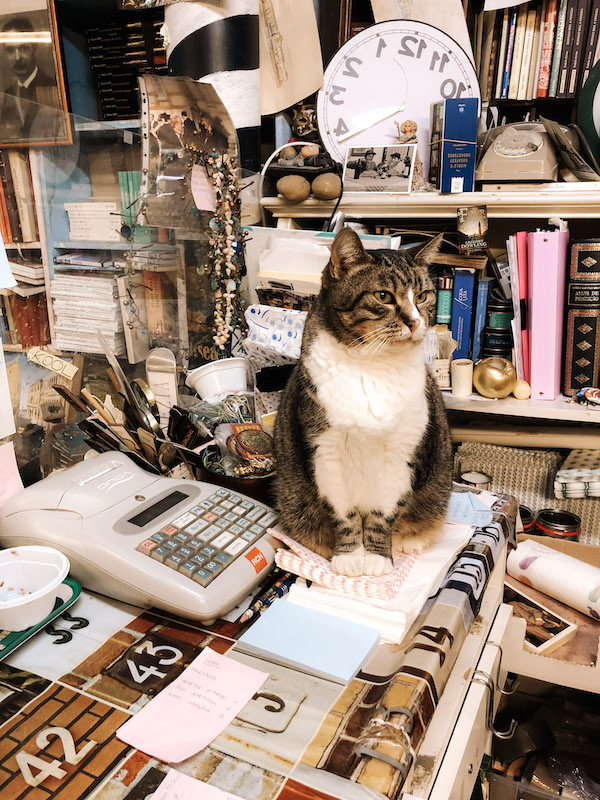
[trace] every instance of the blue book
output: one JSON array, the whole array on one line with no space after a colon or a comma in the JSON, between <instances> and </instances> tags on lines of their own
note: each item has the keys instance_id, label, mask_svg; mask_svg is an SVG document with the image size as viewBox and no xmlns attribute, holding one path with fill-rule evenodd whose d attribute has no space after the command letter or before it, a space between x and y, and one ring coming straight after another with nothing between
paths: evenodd
<instances>
[{"instance_id":1,"label":"blue book","mask_svg":"<svg viewBox=\"0 0 600 800\"><path fill-rule=\"evenodd\" d=\"M479 358L482 348L483 331L485 326L489 286L494 278L481 278L478 283L475 316L473 331L472 360L475 361Z\"/></svg>"},{"instance_id":2,"label":"blue book","mask_svg":"<svg viewBox=\"0 0 600 800\"><path fill-rule=\"evenodd\" d=\"M515 8L512 12L509 24L508 38L505 63L502 84L501 99L507 99L514 46L516 31L516 23L519 9Z\"/></svg>"},{"instance_id":3,"label":"blue book","mask_svg":"<svg viewBox=\"0 0 600 800\"><path fill-rule=\"evenodd\" d=\"M269 606L248 631L241 636L235 646L236 650L285 666L345 685L351 681L379 642L379 632L373 628L322 612L279 599Z\"/></svg>"},{"instance_id":4,"label":"blue book","mask_svg":"<svg viewBox=\"0 0 600 800\"><path fill-rule=\"evenodd\" d=\"M453 359L462 358L469 358L471 338L471 325L473 313L475 278L474 270L466 269L455 269L451 323L452 338L458 345L452 356Z\"/></svg>"}]
</instances>

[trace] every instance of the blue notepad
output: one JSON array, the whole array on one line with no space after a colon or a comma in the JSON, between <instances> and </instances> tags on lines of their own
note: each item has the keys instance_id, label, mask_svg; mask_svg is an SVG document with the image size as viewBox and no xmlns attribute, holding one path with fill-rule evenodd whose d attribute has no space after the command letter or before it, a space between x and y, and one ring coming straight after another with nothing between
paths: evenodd
<instances>
[{"instance_id":1,"label":"blue notepad","mask_svg":"<svg viewBox=\"0 0 600 800\"><path fill-rule=\"evenodd\" d=\"M260 658L345 685L350 682L379 642L379 632L372 628L325 613L293 604L284 600L276 600L237 642L235 649Z\"/></svg>"}]
</instances>

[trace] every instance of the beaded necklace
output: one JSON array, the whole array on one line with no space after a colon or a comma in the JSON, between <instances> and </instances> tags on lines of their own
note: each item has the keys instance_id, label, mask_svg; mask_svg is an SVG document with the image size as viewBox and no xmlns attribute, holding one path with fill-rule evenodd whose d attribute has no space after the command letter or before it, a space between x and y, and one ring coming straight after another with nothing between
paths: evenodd
<instances>
[{"instance_id":1,"label":"beaded necklace","mask_svg":"<svg viewBox=\"0 0 600 800\"><path fill-rule=\"evenodd\" d=\"M219 350L230 354L233 334L236 329L245 326L242 301L238 293L242 275L243 257L243 239L240 222L241 208L235 162L227 153L220 153L213 149L210 153L194 150L197 164L204 166L215 187L216 207L214 216L210 219L206 233L210 247L208 272L215 301L213 339Z\"/></svg>"}]
</instances>

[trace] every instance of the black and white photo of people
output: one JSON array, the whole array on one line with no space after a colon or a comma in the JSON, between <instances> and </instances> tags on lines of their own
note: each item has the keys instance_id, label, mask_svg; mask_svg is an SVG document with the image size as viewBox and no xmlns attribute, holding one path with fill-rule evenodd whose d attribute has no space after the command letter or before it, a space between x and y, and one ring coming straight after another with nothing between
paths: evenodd
<instances>
[{"instance_id":1,"label":"black and white photo of people","mask_svg":"<svg viewBox=\"0 0 600 800\"><path fill-rule=\"evenodd\" d=\"M406 145L396 144L389 146L372 146L350 147L347 154L343 178L345 191L377 191L406 193L410 191L414 166L416 145Z\"/></svg>"}]
</instances>

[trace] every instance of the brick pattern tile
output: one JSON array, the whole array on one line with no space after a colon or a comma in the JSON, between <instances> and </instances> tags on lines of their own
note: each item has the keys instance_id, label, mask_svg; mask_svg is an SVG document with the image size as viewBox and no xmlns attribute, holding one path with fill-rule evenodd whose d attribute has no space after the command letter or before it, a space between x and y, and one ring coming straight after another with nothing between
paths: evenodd
<instances>
[{"instance_id":1,"label":"brick pattern tile","mask_svg":"<svg viewBox=\"0 0 600 800\"><path fill-rule=\"evenodd\" d=\"M39 698L39 702L31 703L0 727L0 797L4 800L14 800L25 797L29 800L75 800L88 796L106 776L112 773L130 750L129 746L119 741L115 736L116 729L128 719L129 715L70 689L53 684ZM33 787L26 781L17 761L18 753L25 753L39 760L31 763L31 773L35 780L43 763L50 764L56 760L56 766L65 773L62 777L50 774L43 778L37 787ZM59 728L65 730L64 737L67 747L71 739L77 757L90 741L96 742L76 765L67 762L69 756L59 736L48 734L46 746L36 741L49 728Z\"/></svg>"}]
</instances>

